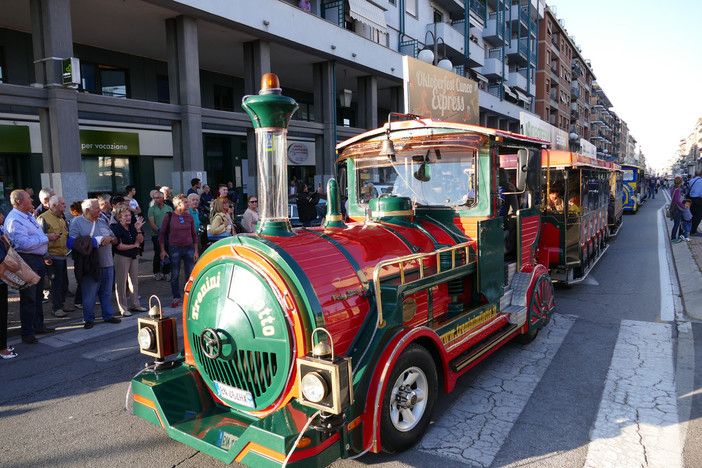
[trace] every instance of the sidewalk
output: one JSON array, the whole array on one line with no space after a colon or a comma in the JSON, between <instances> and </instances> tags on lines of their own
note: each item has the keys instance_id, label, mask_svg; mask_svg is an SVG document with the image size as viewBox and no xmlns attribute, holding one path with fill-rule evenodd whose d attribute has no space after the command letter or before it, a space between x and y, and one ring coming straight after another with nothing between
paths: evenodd
<instances>
[{"instance_id":1,"label":"sidewalk","mask_svg":"<svg viewBox=\"0 0 702 468\"><path fill-rule=\"evenodd\" d=\"M150 237L145 242L145 250L143 256L139 258L139 294L141 298L140 302L143 307L149 308L149 298L153 295L157 295L161 301L164 312L171 316L180 312L181 306L177 310L170 307L172 298L169 281L158 281L153 278L152 269L153 249ZM71 328L83 323L82 310L77 308L71 312L67 312L67 316L63 318L54 317L51 313L51 303L43 303L45 327L56 328L58 332L63 328ZM20 333L19 298L19 292L8 287L8 338L19 337ZM69 256L68 263L69 290L75 293L76 283L73 268L73 262ZM139 317L145 317L147 313L136 313L130 317L124 317L123 320L135 320ZM119 317L114 291L112 297L112 305L115 315ZM100 305L93 310L97 321L101 320ZM73 306L73 297L66 297L65 306ZM180 282L183 288L188 278L184 278L181 270ZM47 335L38 335L40 342L42 337Z\"/></svg>"},{"instance_id":2,"label":"sidewalk","mask_svg":"<svg viewBox=\"0 0 702 468\"><path fill-rule=\"evenodd\" d=\"M668 241L673 254L674 266L677 273L677 279L679 282L683 305L685 314L689 317L696 320L702 320L702 237L690 236L691 241L672 244L669 240L672 228L672 221L665 216L664 217L666 224L667 243Z\"/></svg>"}]
</instances>

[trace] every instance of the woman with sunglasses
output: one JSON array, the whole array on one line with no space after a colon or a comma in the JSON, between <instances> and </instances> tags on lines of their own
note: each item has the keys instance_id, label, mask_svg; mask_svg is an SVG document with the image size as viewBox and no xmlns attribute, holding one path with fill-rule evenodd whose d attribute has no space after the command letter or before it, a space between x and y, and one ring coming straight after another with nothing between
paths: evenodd
<instances>
[{"instance_id":1,"label":"woman with sunglasses","mask_svg":"<svg viewBox=\"0 0 702 468\"><path fill-rule=\"evenodd\" d=\"M252 195L248 197L248 204L247 209L243 215L242 222L242 226L245 232L253 233L255 229L259 219L258 208L258 200L256 196Z\"/></svg>"},{"instance_id":2,"label":"woman with sunglasses","mask_svg":"<svg viewBox=\"0 0 702 468\"><path fill-rule=\"evenodd\" d=\"M169 256L171 267L171 287L173 298L171 307L179 307L181 302L181 288L179 282L180 265L182 260L184 264L184 276L187 281L198 258L197 236L194 218L188 211L188 202L185 194L180 194L173 198L174 211L165 215L162 225L159 231L160 257L163 262Z\"/></svg>"}]
</instances>

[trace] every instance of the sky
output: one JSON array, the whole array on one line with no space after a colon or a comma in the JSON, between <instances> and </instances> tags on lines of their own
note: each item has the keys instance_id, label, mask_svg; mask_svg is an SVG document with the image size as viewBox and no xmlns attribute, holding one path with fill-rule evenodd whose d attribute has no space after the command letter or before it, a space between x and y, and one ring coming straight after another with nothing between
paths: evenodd
<instances>
[{"instance_id":1,"label":"sky","mask_svg":"<svg viewBox=\"0 0 702 468\"><path fill-rule=\"evenodd\" d=\"M673 160L681 139L686 139L692 132L698 119L702 116L702 0L555 0L547 1L547 5L555 8L557 18L562 19L569 36L573 36L585 59L589 59L597 81L613 105L614 112L627 123L630 133L636 140L650 168L661 170Z\"/></svg>"}]
</instances>

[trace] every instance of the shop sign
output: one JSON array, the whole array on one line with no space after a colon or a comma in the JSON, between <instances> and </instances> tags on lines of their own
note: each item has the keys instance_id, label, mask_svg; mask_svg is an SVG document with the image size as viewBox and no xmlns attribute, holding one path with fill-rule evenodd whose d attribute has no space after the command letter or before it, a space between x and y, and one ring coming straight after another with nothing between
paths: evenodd
<instances>
[{"instance_id":1,"label":"shop sign","mask_svg":"<svg viewBox=\"0 0 702 468\"><path fill-rule=\"evenodd\" d=\"M75 57L71 57L62 60L62 83L65 85L81 85L80 63L79 59Z\"/></svg>"},{"instance_id":2,"label":"shop sign","mask_svg":"<svg viewBox=\"0 0 702 468\"><path fill-rule=\"evenodd\" d=\"M31 153L30 134L28 125L0 125L0 153L21 153L26 154Z\"/></svg>"},{"instance_id":3,"label":"shop sign","mask_svg":"<svg viewBox=\"0 0 702 468\"><path fill-rule=\"evenodd\" d=\"M122 132L115 132L95 130L80 130L80 137L81 155L140 155L138 133Z\"/></svg>"},{"instance_id":4,"label":"shop sign","mask_svg":"<svg viewBox=\"0 0 702 468\"><path fill-rule=\"evenodd\" d=\"M314 143L308 142L302 142L288 141L287 157L289 165L305 165L303 166L315 165Z\"/></svg>"},{"instance_id":5,"label":"shop sign","mask_svg":"<svg viewBox=\"0 0 702 468\"><path fill-rule=\"evenodd\" d=\"M404 72L404 90L406 107L405 112L442 121L479 125L479 95L477 82L408 56L403 56Z\"/></svg>"},{"instance_id":6,"label":"shop sign","mask_svg":"<svg viewBox=\"0 0 702 468\"><path fill-rule=\"evenodd\" d=\"M520 112L520 132L526 136L551 142L551 150L569 151L569 137L568 133L542 120L537 116L524 112Z\"/></svg>"}]
</instances>

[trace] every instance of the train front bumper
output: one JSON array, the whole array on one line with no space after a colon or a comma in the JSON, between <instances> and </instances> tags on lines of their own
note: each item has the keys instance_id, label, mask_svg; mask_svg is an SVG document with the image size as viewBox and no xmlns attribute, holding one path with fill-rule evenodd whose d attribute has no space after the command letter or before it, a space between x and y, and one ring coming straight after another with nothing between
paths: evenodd
<instances>
[{"instance_id":1,"label":"train front bumper","mask_svg":"<svg viewBox=\"0 0 702 468\"><path fill-rule=\"evenodd\" d=\"M180 363L167 370L143 371L132 380L134 414L165 429L170 437L226 463L236 461L252 467L280 467L308 419L315 411L294 402L260 419L236 411L215 401L195 367ZM288 462L289 466L324 467L342 456L342 432L328 434L308 429L303 437L310 437L309 445L295 450Z\"/></svg>"}]
</instances>

